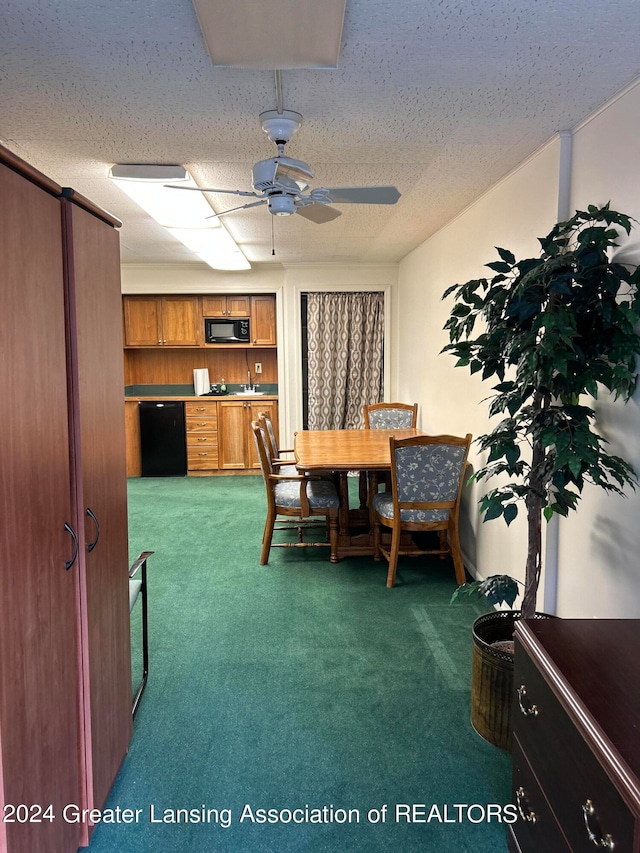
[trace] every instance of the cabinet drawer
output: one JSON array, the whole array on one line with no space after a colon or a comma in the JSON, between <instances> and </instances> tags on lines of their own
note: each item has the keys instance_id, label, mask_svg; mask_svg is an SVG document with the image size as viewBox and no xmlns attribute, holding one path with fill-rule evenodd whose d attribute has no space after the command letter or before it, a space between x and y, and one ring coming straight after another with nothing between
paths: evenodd
<instances>
[{"instance_id":1,"label":"cabinet drawer","mask_svg":"<svg viewBox=\"0 0 640 853\"><path fill-rule=\"evenodd\" d=\"M218 468L218 454L217 447L211 448L205 450L190 447L187 452L188 466L188 470L214 470Z\"/></svg>"},{"instance_id":2,"label":"cabinet drawer","mask_svg":"<svg viewBox=\"0 0 640 853\"><path fill-rule=\"evenodd\" d=\"M217 432L188 433L187 434L187 450L204 446L205 447L213 447L217 448L218 444L218 439Z\"/></svg>"},{"instance_id":3,"label":"cabinet drawer","mask_svg":"<svg viewBox=\"0 0 640 853\"><path fill-rule=\"evenodd\" d=\"M194 417L215 418L217 417L217 403L213 402L204 403L192 401L187 401L185 404L185 416L188 418Z\"/></svg>"},{"instance_id":4,"label":"cabinet drawer","mask_svg":"<svg viewBox=\"0 0 640 853\"><path fill-rule=\"evenodd\" d=\"M590 853L597 847L619 851L631 851L633 847L634 817L603 768L538 669L521 648L517 647L514 680L516 694L513 715L514 733L554 811L557 822L561 825L572 851ZM597 839L608 840L609 835L613 846L598 845ZM589 839L590 830L597 840Z\"/></svg>"},{"instance_id":5,"label":"cabinet drawer","mask_svg":"<svg viewBox=\"0 0 640 853\"><path fill-rule=\"evenodd\" d=\"M200 417L187 417L185 422L186 424L186 433L197 432L217 432L217 417L212 417L208 415Z\"/></svg>"},{"instance_id":6,"label":"cabinet drawer","mask_svg":"<svg viewBox=\"0 0 640 853\"><path fill-rule=\"evenodd\" d=\"M517 806L519 814L517 822L511 828L517 840L521 853L570 853L570 849L562 831L557 823L552 810L540 788L534 775L515 737L512 750L513 764L512 802Z\"/></svg>"}]
</instances>

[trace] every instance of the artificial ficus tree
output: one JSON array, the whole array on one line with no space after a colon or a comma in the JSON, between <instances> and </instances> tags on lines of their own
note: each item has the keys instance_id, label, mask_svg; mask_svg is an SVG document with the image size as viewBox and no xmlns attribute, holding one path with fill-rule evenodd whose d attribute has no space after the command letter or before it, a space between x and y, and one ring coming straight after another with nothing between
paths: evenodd
<instances>
[{"instance_id":1,"label":"artificial ficus tree","mask_svg":"<svg viewBox=\"0 0 640 853\"><path fill-rule=\"evenodd\" d=\"M451 342L442 349L458 358L456 364L493 382L488 415L501 417L492 431L476 439L481 450L488 453L486 464L472 475L478 481L502 475L500 484L480 497L480 509L485 521L501 517L510 525L524 504L527 519L528 539L522 609L523 616L534 615L542 563L542 520L576 509L585 483L592 483L607 491L623 495L625 486L635 486L635 472L625 460L607 452L607 441L595 428L596 413L590 404L602 388L626 402L636 389L640 339L637 330L640 319L640 270L612 258L621 233L631 234L632 218L610 209L608 204L602 207L591 206L556 226L540 241L540 256L518 261L508 249L496 248L500 259L486 265L495 275L450 287L442 298L455 294L455 304L445 326ZM516 586L508 576L495 576L467 586L492 595L491 601L513 603Z\"/></svg>"}]
</instances>

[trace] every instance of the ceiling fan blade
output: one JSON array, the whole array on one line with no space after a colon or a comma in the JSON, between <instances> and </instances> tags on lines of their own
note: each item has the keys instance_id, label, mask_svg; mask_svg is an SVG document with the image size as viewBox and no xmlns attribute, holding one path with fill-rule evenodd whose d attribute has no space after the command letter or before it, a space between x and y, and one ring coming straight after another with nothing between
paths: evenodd
<instances>
[{"instance_id":1,"label":"ceiling fan blade","mask_svg":"<svg viewBox=\"0 0 640 853\"><path fill-rule=\"evenodd\" d=\"M384 204L395 204L401 196L396 187L392 186L370 186L368 187L343 187L323 188L323 192L327 193L329 202L334 203Z\"/></svg>"},{"instance_id":2,"label":"ceiling fan blade","mask_svg":"<svg viewBox=\"0 0 640 853\"><path fill-rule=\"evenodd\" d=\"M311 204L297 207L296 212L303 217L317 224L322 224L333 220L341 215L341 211L324 204Z\"/></svg>"},{"instance_id":3,"label":"ceiling fan blade","mask_svg":"<svg viewBox=\"0 0 640 853\"><path fill-rule=\"evenodd\" d=\"M172 185L168 184L164 187L169 188L202 192L208 192L226 194L232 194L240 196L260 198L261 194L249 191L231 190L212 188L205 188L184 186Z\"/></svg>"},{"instance_id":4,"label":"ceiling fan blade","mask_svg":"<svg viewBox=\"0 0 640 853\"><path fill-rule=\"evenodd\" d=\"M255 207L263 205L268 203L266 198L259 201L250 203L219 212L206 217L204 218L218 218L229 213L237 211Z\"/></svg>"}]
</instances>

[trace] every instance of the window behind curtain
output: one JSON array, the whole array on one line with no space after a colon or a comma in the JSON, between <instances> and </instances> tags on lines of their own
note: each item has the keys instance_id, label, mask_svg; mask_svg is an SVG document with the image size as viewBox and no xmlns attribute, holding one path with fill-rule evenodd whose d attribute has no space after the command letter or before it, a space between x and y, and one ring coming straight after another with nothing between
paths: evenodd
<instances>
[{"instance_id":1,"label":"window behind curtain","mask_svg":"<svg viewBox=\"0 0 640 853\"><path fill-rule=\"evenodd\" d=\"M384 336L384 294L380 292L312 292L302 295L302 305L303 413L304 427L310 429L350 429L363 427L362 409L365 404L380 402L383 398Z\"/></svg>"}]
</instances>

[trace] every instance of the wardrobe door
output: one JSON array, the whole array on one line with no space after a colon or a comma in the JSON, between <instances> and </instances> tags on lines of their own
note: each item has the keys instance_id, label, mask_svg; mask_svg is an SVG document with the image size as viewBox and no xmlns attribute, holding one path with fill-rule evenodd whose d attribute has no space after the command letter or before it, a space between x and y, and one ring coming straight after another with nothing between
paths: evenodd
<instances>
[{"instance_id":1,"label":"wardrobe door","mask_svg":"<svg viewBox=\"0 0 640 853\"><path fill-rule=\"evenodd\" d=\"M63 201L68 293L73 360L74 416L78 505L84 540L81 581L83 674L89 689L85 691L85 724L88 766L88 805L102 808L131 738L131 671L130 648L123 349L119 252L119 235L112 226L71 201Z\"/></svg>"},{"instance_id":2,"label":"wardrobe door","mask_svg":"<svg viewBox=\"0 0 640 853\"><path fill-rule=\"evenodd\" d=\"M66 525L73 527L70 475L62 242L60 201L42 188L0 162L0 356L3 360L0 375L0 710L1 800L5 821L0 823L0 849L15 853L65 853L78 849L80 826L61 819L64 804L81 804L79 657L77 630L79 577L73 537ZM21 804L32 808L28 822L10 809Z\"/></svg>"}]
</instances>

